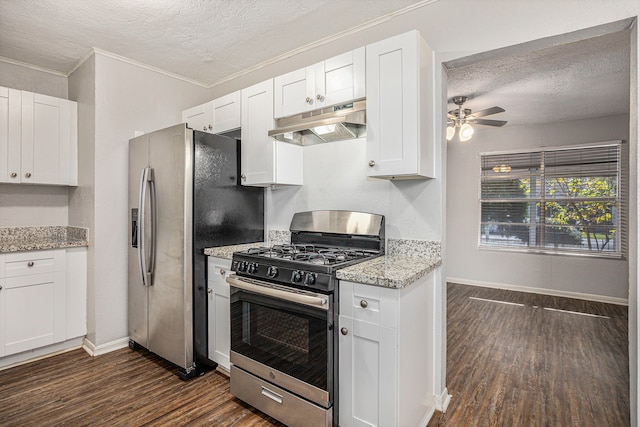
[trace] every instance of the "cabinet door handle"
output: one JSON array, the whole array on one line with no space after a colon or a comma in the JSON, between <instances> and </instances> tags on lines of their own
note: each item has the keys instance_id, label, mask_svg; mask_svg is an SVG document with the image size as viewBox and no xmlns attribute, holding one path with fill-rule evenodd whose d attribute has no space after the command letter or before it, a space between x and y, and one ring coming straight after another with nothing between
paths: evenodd
<instances>
[{"instance_id":1,"label":"cabinet door handle","mask_svg":"<svg viewBox=\"0 0 640 427\"><path fill-rule=\"evenodd\" d=\"M207 129L206 125L204 126L203 127L203 131L206 131Z\"/></svg>"},{"instance_id":2,"label":"cabinet door handle","mask_svg":"<svg viewBox=\"0 0 640 427\"><path fill-rule=\"evenodd\" d=\"M375 162L374 160L370 160L368 163L369 166L371 167L375 166Z\"/></svg>"},{"instance_id":3,"label":"cabinet door handle","mask_svg":"<svg viewBox=\"0 0 640 427\"><path fill-rule=\"evenodd\" d=\"M213 293L213 289L211 288L207 288L207 292L208 294L212 294Z\"/></svg>"},{"instance_id":4,"label":"cabinet door handle","mask_svg":"<svg viewBox=\"0 0 640 427\"><path fill-rule=\"evenodd\" d=\"M324 96L320 94L317 94L316 99L321 102L324 100Z\"/></svg>"},{"instance_id":5,"label":"cabinet door handle","mask_svg":"<svg viewBox=\"0 0 640 427\"><path fill-rule=\"evenodd\" d=\"M305 103L311 104L313 103L313 99L311 97L307 97L305 101L307 102Z\"/></svg>"},{"instance_id":6,"label":"cabinet door handle","mask_svg":"<svg viewBox=\"0 0 640 427\"><path fill-rule=\"evenodd\" d=\"M213 128L211 124L208 125L208 130L212 130L212 128Z\"/></svg>"},{"instance_id":7,"label":"cabinet door handle","mask_svg":"<svg viewBox=\"0 0 640 427\"><path fill-rule=\"evenodd\" d=\"M28 178L32 177L31 176L31 174L32 173L29 172L25 173L25 177Z\"/></svg>"},{"instance_id":8,"label":"cabinet door handle","mask_svg":"<svg viewBox=\"0 0 640 427\"><path fill-rule=\"evenodd\" d=\"M342 335L346 336L348 333L348 329L346 327L342 327L340 331Z\"/></svg>"},{"instance_id":9,"label":"cabinet door handle","mask_svg":"<svg viewBox=\"0 0 640 427\"><path fill-rule=\"evenodd\" d=\"M17 177L17 173L15 172L11 173L10 176L11 178L15 178Z\"/></svg>"},{"instance_id":10,"label":"cabinet door handle","mask_svg":"<svg viewBox=\"0 0 640 427\"><path fill-rule=\"evenodd\" d=\"M3 289L1 285L0 287L0 291Z\"/></svg>"},{"instance_id":11,"label":"cabinet door handle","mask_svg":"<svg viewBox=\"0 0 640 427\"><path fill-rule=\"evenodd\" d=\"M32 267L34 266L34 262L33 261L29 261L27 264L28 267Z\"/></svg>"},{"instance_id":12,"label":"cabinet door handle","mask_svg":"<svg viewBox=\"0 0 640 427\"><path fill-rule=\"evenodd\" d=\"M219 273L222 275L225 275L226 273L227 272L223 269L220 269Z\"/></svg>"},{"instance_id":13,"label":"cabinet door handle","mask_svg":"<svg viewBox=\"0 0 640 427\"><path fill-rule=\"evenodd\" d=\"M360 304L361 307L366 309L368 306L368 302L366 300L362 300L361 299Z\"/></svg>"},{"instance_id":14,"label":"cabinet door handle","mask_svg":"<svg viewBox=\"0 0 640 427\"><path fill-rule=\"evenodd\" d=\"M244 182L246 179L246 175L245 174L241 174L241 178Z\"/></svg>"}]
</instances>

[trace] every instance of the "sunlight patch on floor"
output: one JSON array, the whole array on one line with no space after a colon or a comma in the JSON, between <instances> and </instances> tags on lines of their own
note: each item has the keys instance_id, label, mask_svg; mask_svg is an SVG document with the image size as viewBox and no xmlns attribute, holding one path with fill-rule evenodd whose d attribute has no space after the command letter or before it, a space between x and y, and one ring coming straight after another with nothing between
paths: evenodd
<instances>
[{"instance_id":1,"label":"sunlight patch on floor","mask_svg":"<svg viewBox=\"0 0 640 427\"><path fill-rule=\"evenodd\" d=\"M508 305L520 306L524 306L524 304L510 302L498 300L487 299L475 297L469 297L470 299L475 300L481 301L498 303Z\"/></svg>"},{"instance_id":2,"label":"sunlight patch on floor","mask_svg":"<svg viewBox=\"0 0 640 427\"><path fill-rule=\"evenodd\" d=\"M543 307L543 309L549 311L560 312L570 314L580 315L584 316L600 318L606 319L610 319L610 317L595 314L579 312L564 310L545 307Z\"/></svg>"}]
</instances>

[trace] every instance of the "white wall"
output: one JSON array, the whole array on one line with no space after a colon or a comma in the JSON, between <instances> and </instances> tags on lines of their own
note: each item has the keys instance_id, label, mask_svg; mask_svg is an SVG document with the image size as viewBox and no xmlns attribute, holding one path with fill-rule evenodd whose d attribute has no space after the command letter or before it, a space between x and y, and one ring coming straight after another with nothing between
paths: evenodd
<instances>
[{"instance_id":1,"label":"white wall","mask_svg":"<svg viewBox=\"0 0 640 427\"><path fill-rule=\"evenodd\" d=\"M367 178L366 139L356 139L308 146L303 149L304 175L304 183L302 187L279 188L267 191L267 222L270 229L288 229L293 213L306 210L335 209L361 211L382 214L386 216L386 229L387 237L400 238L440 240L440 217L441 213L440 194L441 185L439 180L419 180L393 181Z\"/></svg>"},{"instance_id":2,"label":"white wall","mask_svg":"<svg viewBox=\"0 0 640 427\"><path fill-rule=\"evenodd\" d=\"M456 138L448 143L448 157L449 167L447 177L448 192L447 205L447 260L449 280L464 283L511 285L571 293L604 296L626 301L628 296L628 264L626 260L533 254L485 250L478 250L479 211L478 193L479 183L479 153L484 152L577 144L621 139L628 143L628 114L609 117L585 120L499 128L488 128L478 127L471 141L462 144Z\"/></svg>"},{"instance_id":3,"label":"white wall","mask_svg":"<svg viewBox=\"0 0 640 427\"><path fill-rule=\"evenodd\" d=\"M17 185L13 184L0 184L0 227L7 226L33 226L68 225L67 196L67 187ZM29 91L67 99L67 81L65 77L6 62L0 60L0 86Z\"/></svg>"},{"instance_id":4,"label":"white wall","mask_svg":"<svg viewBox=\"0 0 640 427\"><path fill-rule=\"evenodd\" d=\"M3 61L0 58L0 86L33 92L61 98L67 99L68 87L67 79L64 75L59 75Z\"/></svg>"}]
</instances>

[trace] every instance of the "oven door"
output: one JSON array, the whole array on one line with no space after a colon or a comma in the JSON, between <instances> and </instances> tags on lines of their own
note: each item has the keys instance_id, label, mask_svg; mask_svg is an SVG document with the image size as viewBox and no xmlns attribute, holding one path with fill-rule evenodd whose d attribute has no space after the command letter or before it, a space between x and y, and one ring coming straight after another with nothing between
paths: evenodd
<instances>
[{"instance_id":1,"label":"oven door","mask_svg":"<svg viewBox=\"0 0 640 427\"><path fill-rule=\"evenodd\" d=\"M333 395L333 296L298 290L248 278L232 275L227 280L230 285L231 325L231 363L236 366L326 408L331 406Z\"/></svg>"}]
</instances>

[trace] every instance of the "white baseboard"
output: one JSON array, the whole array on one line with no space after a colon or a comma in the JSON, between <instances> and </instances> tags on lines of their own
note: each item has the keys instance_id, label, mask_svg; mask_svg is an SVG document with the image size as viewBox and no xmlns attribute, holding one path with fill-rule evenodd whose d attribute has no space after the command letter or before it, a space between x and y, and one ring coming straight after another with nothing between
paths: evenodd
<instances>
[{"instance_id":1,"label":"white baseboard","mask_svg":"<svg viewBox=\"0 0 640 427\"><path fill-rule=\"evenodd\" d=\"M429 422L433 416L435 412L436 408L434 407L432 407L426 415L425 413L425 415L418 425L418 427L420 427L427 426Z\"/></svg>"},{"instance_id":2,"label":"white baseboard","mask_svg":"<svg viewBox=\"0 0 640 427\"><path fill-rule=\"evenodd\" d=\"M448 389L445 387L441 394L439 395L436 394L434 397L435 409L441 412L445 413L450 402L452 395L448 394Z\"/></svg>"},{"instance_id":3,"label":"white baseboard","mask_svg":"<svg viewBox=\"0 0 640 427\"><path fill-rule=\"evenodd\" d=\"M60 354L81 348L83 337L79 337L62 342L50 345L7 356L0 358L0 370L8 369L11 368Z\"/></svg>"},{"instance_id":4,"label":"white baseboard","mask_svg":"<svg viewBox=\"0 0 640 427\"><path fill-rule=\"evenodd\" d=\"M554 296L578 299L612 304L628 306L628 299L601 295L574 292L557 290L545 288L539 288L492 282L488 282L451 277L447 277L447 282L473 286L475 286L508 290Z\"/></svg>"},{"instance_id":5,"label":"white baseboard","mask_svg":"<svg viewBox=\"0 0 640 427\"><path fill-rule=\"evenodd\" d=\"M128 336L108 343L102 344L97 346L90 341L86 337L83 342L82 347L86 352L92 356L97 356L105 354L128 346L129 340Z\"/></svg>"}]
</instances>

